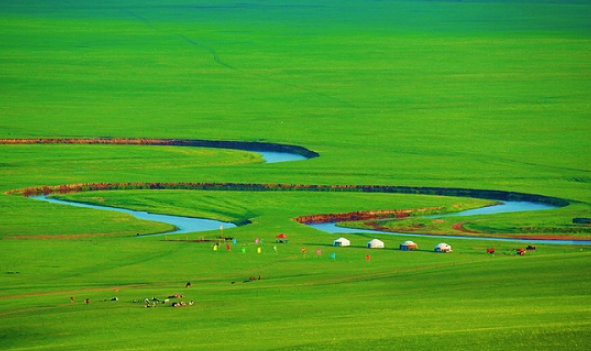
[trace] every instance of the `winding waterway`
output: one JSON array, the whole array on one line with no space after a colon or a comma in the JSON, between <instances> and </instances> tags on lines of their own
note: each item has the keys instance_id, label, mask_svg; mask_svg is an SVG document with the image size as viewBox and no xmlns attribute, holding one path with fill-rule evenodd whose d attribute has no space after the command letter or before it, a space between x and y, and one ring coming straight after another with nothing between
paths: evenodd
<instances>
[{"instance_id":1,"label":"winding waterway","mask_svg":"<svg viewBox=\"0 0 591 351\"><path fill-rule=\"evenodd\" d=\"M140 219L164 223L172 225L177 228L172 231L162 233L143 235L141 236L153 236L175 234L180 234L192 232L205 231L237 227L234 223L220 221L209 219L174 216L149 213L144 211L137 211L121 208L101 206L76 202L66 201L56 199L43 196L35 196L30 198L51 203L93 209L119 212L128 214Z\"/></svg>"},{"instance_id":2,"label":"winding waterway","mask_svg":"<svg viewBox=\"0 0 591 351\"><path fill-rule=\"evenodd\" d=\"M222 228L227 229L237 226L233 223L207 219L155 214L141 211L136 211L120 208L102 206L59 200L42 196L36 196L31 198L58 204L102 210L106 210L120 212L129 214L137 218L147 220L170 224L176 227L176 230L164 233L145 235L149 236L179 234L193 232L214 230ZM556 208L553 206L544 204L522 201L506 201L498 205L476 209L450 214L434 216L429 216L429 218L439 218L457 216L472 216L486 214L494 214L512 212L542 210ZM368 233L392 235L410 237L434 237L434 235L426 234L387 232L375 230L346 228L347 227L339 227L334 223L310 224L309 226L324 232L332 234L363 233ZM446 239L485 240L509 242L524 242L566 245L591 245L591 241L553 240L534 240L485 237L452 236L439 236Z\"/></svg>"},{"instance_id":3,"label":"winding waterway","mask_svg":"<svg viewBox=\"0 0 591 351\"><path fill-rule=\"evenodd\" d=\"M409 237L438 237L448 239L483 240L510 242L567 245L591 245L591 240L552 240L530 239L515 239L509 238L461 236L453 235L438 236L432 234L410 233L390 232L367 229L357 229L337 226L336 223L321 223L317 224L311 224L308 226L327 233L336 234L351 234L368 233ZM489 214L496 214L505 213L543 210L556 208L556 206L538 203L523 201L504 201L497 205L468 210L456 213L428 216L424 218L440 218L451 217L474 216Z\"/></svg>"},{"instance_id":4,"label":"winding waterway","mask_svg":"<svg viewBox=\"0 0 591 351\"><path fill-rule=\"evenodd\" d=\"M144 235L148 236L178 234L193 232L216 230L237 227L234 223L220 221L208 219L156 214L141 211L137 211L121 208L110 207L60 200L44 196L31 196L30 198L57 204L126 213L140 219L170 224L175 227L175 230L163 233ZM494 214L512 212L545 210L556 208L556 206L532 201L500 201L499 205L484 207L451 214L430 216L426 218L435 218L469 216L476 216L486 214ZM369 233L413 237L434 237L435 235L428 234L389 232L365 229L355 229L343 227L339 227L334 223L310 224L309 226L324 232L333 234L354 233ZM564 240L514 239L506 238L484 237L456 236L439 236L448 239L485 240L512 242L523 242L568 245L591 245L591 240L578 241ZM287 152L248 150L256 153L261 154L266 163L273 163L305 160L309 158L300 154Z\"/></svg>"},{"instance_id":5,"label":"winding waterway","mask_svg":"<svg viewBox=\"0 0 591 351\"><path fill-rule=\"evenodd\" d=\"M153 236L175 234L180 234L192 232L216 230L222 228L227 229L237 227L234 223L202 218L196 218L166 215L149 213L144 211L136 211L122 208L110 207L60 200L44 196L33 196L29 198L51 203L86 208L119 212L129 214L136 218L146 220L164 223L172 225L177 229L163 233L144 235L142 236ZM279 152L255 151L256 153L261 154L266 163L272 163L298 161L307 159L306 157L295 153Z\"/></svg>"}]
</instances>

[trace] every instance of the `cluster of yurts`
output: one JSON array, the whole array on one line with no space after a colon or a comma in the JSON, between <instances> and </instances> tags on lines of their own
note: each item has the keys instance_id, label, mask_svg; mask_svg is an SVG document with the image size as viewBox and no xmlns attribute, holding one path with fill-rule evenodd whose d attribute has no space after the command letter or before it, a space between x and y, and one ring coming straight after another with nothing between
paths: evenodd
<instances>
[{"instance_id":1,"label":"cluster of yurts","mask_svg":"<svg viewBox=\"0 0 591 351\"><path fill-rule=\"evenodd\" d=\"M399 250L405 251L418 250L418 246L415 242L411 241L406 241L400 244ZM372 249L377 249L384 248L384 243L380 240L374 239L366 243L367 248ZM452 251L451 246L445 243L440 243L435 246L434 251L444 253ZM350 246L350 241L347 239L342 237L333 241L333 246L337 247L341 247Z\"/></svg>"}]
</instances>

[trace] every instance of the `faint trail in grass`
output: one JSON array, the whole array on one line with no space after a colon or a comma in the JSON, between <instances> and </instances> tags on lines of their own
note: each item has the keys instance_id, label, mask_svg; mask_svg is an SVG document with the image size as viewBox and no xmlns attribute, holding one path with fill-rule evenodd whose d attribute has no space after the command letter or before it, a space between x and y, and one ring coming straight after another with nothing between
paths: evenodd
<instances>
[{"instance_id":1,"label":"faint trail in grass","mask_svg":"<svg viewBox=\"0 0 591 351\"><path fill-rule=\"evenodd\" d=\"M215 62L224 67L234 70L235 68L228 64L223 61L218 54L213 48L197 42L185 36L185 35L157 28L153 25L151 21L129 10L125 10L127 14L140 20L147 26L152 29L159 32L163 32L177 37L190 44L199 48L203 49L211 54Z\"/></svg>"},{"instance_id":2,"label":"faint trail in grass","mask_svg":"<svg viewBox=\"0 0 591 351\"><path fill-rule=\"evenodd\" d=\"M189 38L182 34L166 30L161 29L154 26L152 22L130 10L124 11L131 16L143 22L146 26L155 31L166 33L177 37L189 44L197 47L206 51L210 53L216 63L229 69L235 70L235 68L223 61L218 54L214 49L210 47L195 41Z\"/></svg>"},{"instance_id":3,"label":"faint trail in grass","mask_svg":"<svg viewBox=\"0 0 591 351\"><path fill-rule=\"evenodd\" d=\"M20 299L31 296L40 296L63 295L67 295L80 294L89 292L111 291L115 288L124 289L134 289L145 288L159 283L147 283L143 284L116 285L110 286L104 286L89 288L72 289L62 290L54 290L39 292L26 293L16 294L10 295L0 296L0 300L15 299Z\"/></svg>"},{"instance_id":4,"label":"faint trail in grass","mask_svg":"<svg viewBox=\"0 0 591 351\"><path fill-rule=\"evenodd\" d=\"M186 42L190 44L203 49L209 52L213 57L214 61L220 65L230 69L235 70L235 68L221 60L221 59L217 53L214 49L210 47L194 41L183 35L178 33L172 33Z\"/></svg>"},{"instance_id":5,"label":"faint trail in grass","mask_svg":"<svg viewBox=\"0 0 591 351\"><path fill-rule=\"evenodd\" d=\"M216 63L221 66L240 73L247 77L251 77L270 82L288 87L318 96L318 97L338 103L346 107L355 107L347 101L342 100L328 94L322 93L308 87L290 83L273 78L267 75L263 75L250 72L243 71L223 61L215 49L211 47L191 39L185 35L178 33L158 28L149 20L141 16L130 10L125 10L125 13L143 22L146 26L155 31L166 33L170 35L175 36L187 43L198 48L206 51L210 53Z\"/></svg>"},{"instance_id":6,"label":"faint trail in grass","mask_svg":"<svg viewBox=\"0 0 591 351\"><path fill-rule=\"evenodd\" d=\"M161 31L155 27L150 21L143 17L135 13L130 10L125 10L125 13L141 21L147 26L152 29L157 31Z\"/></svg>"}]
</instances>

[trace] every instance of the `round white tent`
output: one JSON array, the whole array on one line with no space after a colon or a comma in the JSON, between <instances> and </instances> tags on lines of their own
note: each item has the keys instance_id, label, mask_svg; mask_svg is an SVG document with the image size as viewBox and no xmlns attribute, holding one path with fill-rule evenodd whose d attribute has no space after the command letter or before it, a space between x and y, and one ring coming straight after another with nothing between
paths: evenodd
<instances>
[{"instance_id":1,"label":"round white tent","mask_svg":"<svg viewBox=\"0 0 591 351\"><path fill-rule=\"evenodd\" d=\"M441 252L443 253L448 252L452 252L451 246L445 243L440 243L436 245L434 249L435 252Z\"/></svg>"},{"instance_id":2,"label":"round white tent","mask_svg":"<svg viewBox=\"0 0 591 351\"><path fill-rule=\"evenodd\" d=\"M400 246L400 250L405 251L416 250L418 249L418 245L415 242L411 241L404 241Z\"/></svg>"},{"instance_id":3,"label":"round white tent","mask_svg":"<svg viewBox=\"0 0 591 351\"><path fill-rule=\"evenodd\" d=\"M347 239L342 237L333 241L333 246L337 247L341 247L350 246L350 241Z\"/></svg>"},{"instance_id":4,"label":"round white tent","mask_svg":"<svg viewBox=\"0 0 591 351\"><path fill-rule=\"evenodd\" d=\"M367 243L367 248L371 249L384 248L384 243L381 241L377 239L373 239Z\"/></svg>"}]
</instances>

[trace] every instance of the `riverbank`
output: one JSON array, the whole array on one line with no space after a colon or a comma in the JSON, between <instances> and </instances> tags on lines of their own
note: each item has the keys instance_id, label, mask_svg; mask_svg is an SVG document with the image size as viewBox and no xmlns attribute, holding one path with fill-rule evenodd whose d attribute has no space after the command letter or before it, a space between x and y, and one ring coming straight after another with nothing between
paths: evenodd
<instances>
[{"instance_id":1,"label":"riverbank","mask_svg":"<svg viewBox=\"0 0 591 351\"><path fill-rule=\"evenodd\" d=\"M275 143L271 143L256 141L236 141L214 140L184 139L164 139L142 138L42 138L16 139L0 139L0 144L12 145L35 144L73 144L96 145L135 145L168 146L193 147L231 149L258 152L268 152L294 154L302 156L306 158L314 158L319 156L318 153L301 146Z\"/></svg>"},{"instance_id":2,"label":"riverbank","mask_svg":"<svg viewBox=\"0 0 591 351\"><path fill-rule=\"evenodd\" d=\"M30 198L51 203L92 209L125 213L140 219L169 224L175 228L171 230L159 233L145 234L141 236L155 236L179 234L202 231L221 230L237 227L234 223L202 218L196 218L158 214L121 208L102 206L78 202L66 201L61 200L44 196L36 196Z\"/></svg>"},{"instance_id":3,"label":"riverbank","mask_svg":"<svg viewBox=\"0 0 591 351\"><path fill-rule=\"evenodd\" d=\"M441 213L433 216L432 212L442 211L444 207L426 207L411 209L403 209L372 211L360 211L337 214L331 214L296 217L294 221L331 234L343 233L358 234L368 233L384 235L395 235L415 237L437 237L453 239L487 240L513 242L522 242L567 245L591 245L591 241L584 238L556 237L528 237L492 236L488 233L479 233L471 235L455 235L451 233L422 233L415 230L411 231L395 231L390 228L376 224L369 230L364 226L373 226L362 219L355 222L356 228L346 227L351 225L351 220L367 217L387 219L394 215L399 220L411 218L421 220L426 219L436 221L442 221L438 218L461 216L479 211L484 211L488 214L498 214L522 211L536 211L555 208L549 205L543 205L535 203L521 202L505 203L499 202L494 205L489 205L479 209L469 209L452 213ZM203 231L223 230L236 227L235 223L182 216L161 215L115 207L71 201L65 201L41 196L31 198L42 201L65 205L126 213L141 219L171 224L176 229L164 232L151 234L141 236L161 236ZM249 224L248 220L240 224Z\"/></svg>"},{"instance_id":4,"label":"riverbank","mask_svg":"<svg viewBox=\"0 0 591 351\"><path fill-rule=\"evenodd\" d=\"M377 193L408 194L445 196L466 197L505 201L522 201L552 205L558 207L568 206L572 202L561 198L532 194L494 190L434 187L416 187L381 185L323 185L301 184L287 184L269 183L265 184L249 183L187 182L178 183L156 182L151 183L141 182L131 182L129 183L85 183L29 187L7 191L6 194L13 195L31 196L72 193L89 191L116 190L163 189L188 190L247 191L300 191L323 192L354 192Z\"/></svg>"}]
</instances>

